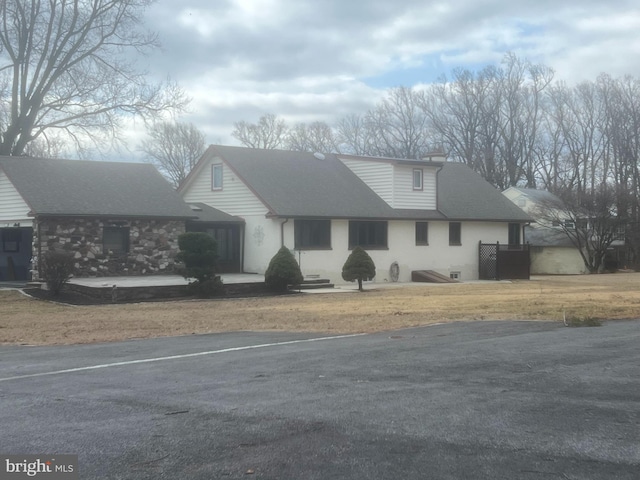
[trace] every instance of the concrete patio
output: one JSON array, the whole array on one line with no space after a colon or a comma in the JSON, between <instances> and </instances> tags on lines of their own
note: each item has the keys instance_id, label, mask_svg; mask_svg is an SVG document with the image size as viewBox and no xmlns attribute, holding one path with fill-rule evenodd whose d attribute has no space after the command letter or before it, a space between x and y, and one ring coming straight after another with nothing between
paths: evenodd
<instances>
[{"instance_id":1,"label":"concrete patio","mask_svg":"<svg viewBox=\"0 0 640 480\"><path fill-rule=\"evenodd\" d=\"M82 286L95 288L104 287L113 287L114 285L119 288L142 287L171 286L184 286L189 283L184 277L177 275L154 275L152 276L125 276L103 277L72 278L68 283ZM264 281L264 275L245 273L239 273L235 274L221 274L220 276L224 284L260 283Z\"/></svg>"}]
</instances>

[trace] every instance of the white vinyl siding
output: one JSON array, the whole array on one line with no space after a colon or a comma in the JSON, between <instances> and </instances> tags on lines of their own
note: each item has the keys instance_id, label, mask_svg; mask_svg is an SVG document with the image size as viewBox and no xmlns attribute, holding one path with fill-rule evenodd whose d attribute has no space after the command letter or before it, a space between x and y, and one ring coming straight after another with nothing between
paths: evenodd
<instances>
[{"instance_id":1,"label":"white vinyl siding","mask_svg":"<svg viewBox=\"0 0 640 480\"><path fill-rule=\"evenodd\" d=\"M183 193L183 198L187 203L202 202L229 214L238 216L257 215L265 215L268 211L266 207L254 194L233 172L220 158L213 158L200 168L195 179ZM223 177L222 181L223 189L212 191L212 164L222 164Z\"/></svg>"},{"instance_id":2,"label":"white vinyl siding","mask_svg":"<svg viewBox=\"0 0 640 480\"><path fill-rule=\"evenodd\" d=\"M0 227L5 223L18 223L26 221L33 221L28 215L30 209L27 204L10 181L4 172L0 170Z\"/></svg>"},{"instance_id":3,"label":"white vinyl siding","mask_svg":"<svg viewBox=\"0 0 640 480\"><path fill-rule=\"evenodd\" d=\"M394 197L393 208L404 209L422 209L431 210L436 209L436 174L437 168L433 167L423 167L423 183L421 191L413 189L413 177L414 167L401 165L395 165L393 185Z\"/></svg>"},{"instance_id":4,"label":"white vinyl siding","mask_svg":"<svg viewBox=\"0 0 640 480\"><path fill-rule=\"evenodd\" d=\"M393 173L393 165L388 163L380 162L345 159L340 160L363 181L380 197L389 205L393 207L393 185L392 181Z\"/></svg>"}]
</instances>

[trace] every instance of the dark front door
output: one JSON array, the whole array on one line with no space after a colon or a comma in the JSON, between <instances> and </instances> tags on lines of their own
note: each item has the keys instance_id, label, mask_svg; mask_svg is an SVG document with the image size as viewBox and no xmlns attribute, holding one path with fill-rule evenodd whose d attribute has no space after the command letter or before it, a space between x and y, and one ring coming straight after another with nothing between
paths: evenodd
<instances>
[{"instance_id":1,"label":"dark front door","mask_svg":"<svg viewBox=\"0 0 640 480\"><path fill-rule=\"evenodd\" d=\"M9 228L0 228L0 281L25 281L30 280L29 275L30 265L32 253L32 243L33 229L22 227L11 227Z\"/></svg>"},{"instance_id":2,"label":"dark front door","mask_svg":"<svg viewBox=\"0 0 640 480\"><path fill-rule=\"evenodd\" d=\"M218 273L240 273L240 226L236 225L218 225L211 228L207 228L205 231L215 238L217 242L218 264Z\"/></svg>"}]
</instances>

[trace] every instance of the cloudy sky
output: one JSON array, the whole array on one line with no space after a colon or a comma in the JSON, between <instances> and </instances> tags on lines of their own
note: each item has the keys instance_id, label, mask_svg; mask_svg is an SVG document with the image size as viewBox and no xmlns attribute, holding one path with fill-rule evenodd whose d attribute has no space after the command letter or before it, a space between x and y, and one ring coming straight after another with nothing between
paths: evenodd
<instances>
[{"instance_id":1,"label":"cloudy sky","mask_svg":"<svg viewBox=\"0 0 640 480\"><path fill-rule=\"evenodd\" d=\"M192 122L205 132L209 143L238 144L231 136L234 122L242 120L254 122L264 113L275 113L290 122L322 120L331 123L348 113L363 113L391 87L433 82L456 67L478 69L488 64L498 64L506 52L552 67L557 77L570 83L595 79L599 73L640 76L640 3L636 0L449 0L445 1L411 0L160 0L147 11L146 26L159 33L163 50L149 59L151 74L177 80L193 100L188 114L180 119Z\"/></svg>"}]
</instances>

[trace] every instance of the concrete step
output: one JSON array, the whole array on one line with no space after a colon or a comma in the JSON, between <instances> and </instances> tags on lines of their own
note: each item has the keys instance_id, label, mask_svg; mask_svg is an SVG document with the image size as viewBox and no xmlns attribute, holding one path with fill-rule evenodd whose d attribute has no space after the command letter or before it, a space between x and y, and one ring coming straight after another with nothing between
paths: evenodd
<instances>
[{"instance_id":1,"label":"concrete step","mask_svg":"<svg viewBox=\"0 0 640 480\"><path fill-rule=\"evenodd\" d=\"M328 279L318 278L312 278L308 277L303 280L301 285L295 287L296 289L307 290L311 289L330 288L334 288L334 284Z\"/></svg>"},{"instance_id":2,"label":"concrete step","mask_svg":"<svg viewBox=\"0 0 640 480\"><path fill-rule=\"evenodd\" d=\"M430 270L420 270L416 271L411 271L411 280L414 282L443 283L459 283L459 282L437 272Z\"/></svg>"}]
</instances>

